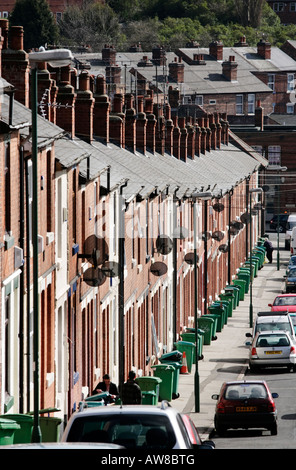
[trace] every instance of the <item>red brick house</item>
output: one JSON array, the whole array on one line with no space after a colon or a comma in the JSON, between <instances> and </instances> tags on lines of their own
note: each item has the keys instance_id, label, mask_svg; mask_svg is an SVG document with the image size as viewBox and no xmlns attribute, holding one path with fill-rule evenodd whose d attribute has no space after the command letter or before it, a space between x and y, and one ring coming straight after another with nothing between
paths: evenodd
<instances>
[{"instance_id":1,"label":"red brick house","mask_svg":"<svg viewBox=\"0 0 296 470\"><path fill-rule=\"evenodd\" d=\"M58 415L65 419L78 407L104 373L109 372L120 385L131 368L141 375L148 375L163 352L172 350L183 328L194 324L194 271L191 263L194 241L193 208L197 211L198 315L206 314L208 307L235 276L236 270L248 256L247 225L232 235L228 229L247 209L249 201L248 189L258 185L258 173L268 162L245 144L244 148L232 133L229 141L229 125L224 116L200 111L197 119L171 116L171 106L159 107L152 90L140 96L123 92L119 84L118 93L108 96L106 76L80 72L71 67L62 68L59 74L44 63L38 73L39 100L38 135L39 254L40 346L40 408L56 407L61 410ZM31 118L29 88L28 56L22 52L22 28L13 28L15 35L11 44L3 39L1 82L9 89L12 83L18 98L11 101L5 93L1 109L0 145L8 150L0 153L1 225L0 265L1 283L1 339L7 346L6 353L0 357L1 388L0 397L1 413L8 411L25 412L32 410L32 314L31 292L33 287L31 238ZM168 251L161 251L156 240L165 235L169 238ZM195 200L194 194L211 190L211 201ZM254 243L261 230L259 220L253 227ZM224 205L221 213L214 209L217 201ZM221 243L229 248L224 253Z\"/></svg>"}]
</instances>

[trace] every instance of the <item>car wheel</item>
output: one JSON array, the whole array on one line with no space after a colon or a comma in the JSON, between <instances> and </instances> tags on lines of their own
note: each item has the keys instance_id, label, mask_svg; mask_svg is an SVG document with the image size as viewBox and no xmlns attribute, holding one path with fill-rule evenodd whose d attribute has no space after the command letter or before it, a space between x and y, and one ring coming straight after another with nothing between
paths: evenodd
<instances>
[{"instance_id":1,"label":"car wheel","mask_svg":"<svg viewBox=\"0 0 296 470\"><path fill-rule=\"evenodd\" d=\"M270 429L271 435L277 435L277 423L274 423L272 427Z\"/></svg>"},{"instance_id":2,"label":"car wheel","mask_svg":"<svg viewBox=\"0 0 296 470\"><path fill-rule=\"evenodd\" d=\"M224 428L226 427L222 425L218 425L216 420L215 418L214 422L216 433L221 436L223 436L225 433L227 429L228 428Z\"/></svg>"}]
</instances>

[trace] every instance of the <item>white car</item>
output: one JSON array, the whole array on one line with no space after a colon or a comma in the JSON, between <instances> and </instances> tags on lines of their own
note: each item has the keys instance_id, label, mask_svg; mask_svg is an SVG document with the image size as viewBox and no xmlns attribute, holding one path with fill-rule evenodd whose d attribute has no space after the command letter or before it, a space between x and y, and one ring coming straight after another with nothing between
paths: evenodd
<instances>
[{"instance_id":1,"label":"white car","mask_svg":"<svg viewBox=\"0 0 296 470\"><path fill-rule=\"evenodd\" d=\"M194 425L188 416L184 420L184 416L166 402L161 402L160 406L148 405L124 405L104 406L85 408L80 411L75 412L70 418L62 437L62 442L107 442L117 444L129 449L173 449L214 448L214 443L210 441L201 442L198 438L198 433L193 433Z\"/></svg>"},{"instance_id":2,"label":"white car","mask_svg":"<svg viewBox=\"0 0 296 470\"><path fill-rule=\"evenodd\" d=\"M290 370L296 371L296 343L287 331L273 330L268 331L257 332L250 348L249 357L249 362L250 370L253 371L261 367L286 367Z\"/></svg>"}]
</instances>

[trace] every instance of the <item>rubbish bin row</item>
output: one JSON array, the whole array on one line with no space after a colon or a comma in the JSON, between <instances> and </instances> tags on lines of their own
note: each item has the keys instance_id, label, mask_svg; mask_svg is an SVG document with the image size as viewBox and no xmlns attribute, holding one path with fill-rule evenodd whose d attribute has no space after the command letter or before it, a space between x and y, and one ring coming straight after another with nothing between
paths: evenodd
<instances>
[{"instance_id":1,"label":"rubbish bin row","mask_svg":"<svg viewBox=\"0 0 296 470\"><path fill-rule=\"evenodd\" d=\"M219 296L219 300L215 301L208 308L208 313L198 318L197 332L194 328L186 328L184 332L180 334L181 340L174 344L175 350L162 356L159 364L152 366L154 377L142 377L137 379L142 391L143 401L144 404L156 404L162 400L166 400L170 401L179 396L178 390L179 376L182 365L183 352L185 352L188 372L190 373L192 369L192 365L196 363L196 357L199 359L203 358L203 345L210 345L212 341L217 339L217 333L221 332L236 308L239 306L239 302L244 300L245 294L249 292L249 286L252 279L257 276L258 270L262 268L265 260L265 249L263 246L263 239L259 239L258 243L252 251L252 260L248 259L243 266L239 269L236 279L234 279L231 285L227 285Z\"/></svg>"},{"instance_id":2,"label":"rubbish bin row","mask_svg":"<svg viewBox=\"0 0 296 470\"><path fill-rule=\"evenodd\" d=\"M0 445L7 445L25 443L30 443L32 439L32 434L34 422L34 417L30 414L5 414L0 416ZM59 426L62 421L60 418L45 416L40 416L39 421L43 442L58 442L59 438ZM48 410L42 410L42 412L52 412L49 408Z\"/></svg>"}]
</instances>

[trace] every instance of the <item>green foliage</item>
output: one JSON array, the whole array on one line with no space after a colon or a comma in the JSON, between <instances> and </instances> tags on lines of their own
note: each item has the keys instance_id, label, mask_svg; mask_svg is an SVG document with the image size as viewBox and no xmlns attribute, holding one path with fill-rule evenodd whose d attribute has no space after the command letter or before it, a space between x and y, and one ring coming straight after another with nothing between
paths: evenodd
<instances>
[{"instance_id":1,"label":"green foliage","mask_svg":"<svg viewBox=\"0 0 296 470\"><path fill-rule=\"evenodd\" d=\"M58 39L58 29L51 12L47 0L17 0L13 10L9 18L10 24L12 26L23 26L25 32L24 37L24 47L26 51L33 48L38 48L47 44L52 45L56 43Z\"/></svg>"}]
</instances>

